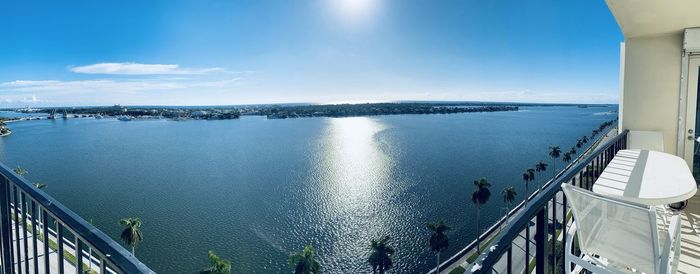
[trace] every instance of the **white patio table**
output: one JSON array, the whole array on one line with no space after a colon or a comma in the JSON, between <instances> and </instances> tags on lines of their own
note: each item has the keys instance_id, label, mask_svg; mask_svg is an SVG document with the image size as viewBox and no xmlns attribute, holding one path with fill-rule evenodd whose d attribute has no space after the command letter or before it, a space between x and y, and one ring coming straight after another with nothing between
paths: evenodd
<instances>
[{"instance_id":1,"label":"white patio table","mask_svg":"<svg viewBox=\"0 0 700 274\"><path fill-rule=\"evenodd\" d=\"M632 202L651 206L664 205L671 205L675 209L682 209L684 202L694 196L697 191L696 183L685 161L680 157L662 152L646 150L620 150L615 156L596 181L593 187L593 192L611 196Z\"/></svg>"}]
</instances>

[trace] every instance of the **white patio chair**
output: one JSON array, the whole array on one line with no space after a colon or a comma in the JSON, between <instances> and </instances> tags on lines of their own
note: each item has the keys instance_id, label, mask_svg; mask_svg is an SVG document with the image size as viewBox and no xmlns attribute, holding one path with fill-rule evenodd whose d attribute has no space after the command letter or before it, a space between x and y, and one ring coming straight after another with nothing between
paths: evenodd
<instances>
[{"instance_id":1,"label":"white patio chair","mask_svg":"<svg viewBox=\"0 0 700 274\"><path fill-rule=\"evenodd\" d=\"M631 130L628 134L628 149L637 149L652 150L657 151L664 152L664 142L663 133L659 131L635 131Z\"/></svg>"},{"instance_id":2,"label":"white patio chair","mask_svg":"<svg viewBox=\"0 0 700 274\"><path fill-rule=\"evenodd\" d=\"M562 188L568 200L574 219L567 233L566 242L565 265L567 273L579 273L584 269L600 274L605 273L637 273L660 274L675 273L677 269L680 248L680 221L678 215L673 215L668 226L664 224L657 224L657 208L631 203L594 193L568 184L562 184ZM578 238L578 246L581 252L580 256L575 256L572 249L575 234ZM575 267L571 270L571 263L575 263Z\"/></svg>"}]
</instances>

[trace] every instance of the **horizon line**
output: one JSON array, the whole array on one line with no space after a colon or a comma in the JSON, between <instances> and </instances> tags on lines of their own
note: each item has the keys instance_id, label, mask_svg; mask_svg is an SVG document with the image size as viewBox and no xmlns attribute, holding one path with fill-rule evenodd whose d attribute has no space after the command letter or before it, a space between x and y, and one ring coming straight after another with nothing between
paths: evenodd
<instances>
[{"instance_id":1,"label":"horizon line","mask_svg":"<svg viewBox=\"0 0 700 274\"><path fill-rule=\"evenodd\" d=\"M93 105L74 105L52 106L29 106L29 105L22 107L0 107L0 109L10 109L33 108L41 109L44 108L76 108L99 107L124 106L129 107L225 107L248 106L286 105L359 105L364 104L399 103L448 103L452 104L457 103L470 103L493 104L533 105L612 105L619 105L619 103L579 103L563 102L559 103L555 102L516 102L494 101L481 101L459 100L392 100L388 101L369 101L325 102L296 102L274 103L258 103L236 104L223 104L201 105L165 105L147 104L139 105L115 104Z\"/></svg>"}]
</instances>

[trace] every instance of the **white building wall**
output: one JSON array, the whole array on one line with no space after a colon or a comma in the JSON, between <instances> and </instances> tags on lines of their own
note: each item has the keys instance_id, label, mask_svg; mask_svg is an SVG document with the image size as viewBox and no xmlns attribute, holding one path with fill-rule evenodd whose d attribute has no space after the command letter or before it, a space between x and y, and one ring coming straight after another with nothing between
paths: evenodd
<instances>
[{"instance_id":1,"label":"white building wall","mask_svg":"<svg viewBox=\"0 0 700 274\"><path fill-rule=\"evenodd\" d=\"M664 148L666 152L675 153L677 145L678 118L681 58L683 37L681 33L660 36L627 38L624 44L624 59L621 63L621 76L624 82L621 86L622 91L620 120L622 129L660 131L664 134Z\"/></svg>"}]
</instances>

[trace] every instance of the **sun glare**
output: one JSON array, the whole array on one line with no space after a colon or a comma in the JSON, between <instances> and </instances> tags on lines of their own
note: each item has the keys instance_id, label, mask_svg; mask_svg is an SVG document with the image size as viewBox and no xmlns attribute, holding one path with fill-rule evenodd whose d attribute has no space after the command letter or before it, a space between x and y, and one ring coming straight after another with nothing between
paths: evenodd
<instances>
[{"instance_id":1,"label":"sun glare","mask_svg":"<svg viewBox=\"0 0 700 274\"><path fill-rule=\"evenodd\" d=\"M335 16L340 19L345 23L352 24L352 25L365 24L375 17L375 15L379 9L380 4L380 0L329 0L330 4Z\"/></svg>"}]
</instances>

